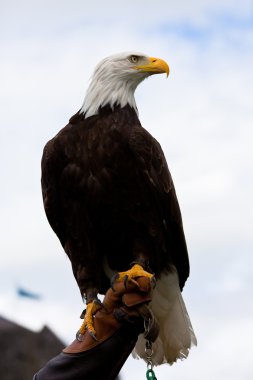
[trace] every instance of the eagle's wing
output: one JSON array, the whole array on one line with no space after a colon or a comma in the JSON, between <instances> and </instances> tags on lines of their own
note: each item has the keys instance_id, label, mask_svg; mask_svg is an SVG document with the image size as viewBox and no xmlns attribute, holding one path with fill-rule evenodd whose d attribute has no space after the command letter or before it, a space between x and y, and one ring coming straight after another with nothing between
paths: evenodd
<instances>
[{"instance_id":1,"label":"eagle's wing","mask_svg":"<svg viewBox=\"0 0 253 380\"><path fill-rule=\"evenodd\" d=\"M42 193L44 206L47 218L52 228L58 237L64 248L65 240L65 231L62 212L62 209L60 205L60 178L64 165L64 159L62 150L56 138L54 138L47 143L44 149L41 164L42 175L41 178Z\"/></svg>"},{"instance_id":2,"label":"eagle's wing","mask_svg":"<svg viewBox=\"0 0 253 380\"><path fill-rule=\"evenodd\" d=\"M160 331L159 337L153 345L153 349L154 353L152 358L154 365L165 363L173 364L178 358L182 359L187 357L191 346L197 344L196 339L180 290L182 290L186 280L189 275L189 262L183 227L181 214L175 190L165 157L159 143L146 131L138 125L133 129L130 139L130 145L145 179L146 183L156 202L157 211L162 219L164 217L164 229L163 233L167 236L167 252L177 270L176 274L174 270L168 273L162 273L153 292L153 296L150 306L156 319L159 323ZM145 340L141 334L135 347L134 355L146 359L145 346Z\"/></svg>"},{"instance_id":3,"label":"eagle's wing","mask_svg":"<svg viewBox=\"0 0 253 380\"><path fill-rule=\"evenodd\" d=\"M170 247L169 251L174 264L178 271L180 288L182 289L189 274L189 262L187 248L184 233L181 214L174 186L163 151L159 143L144 129L138 125L132 129L132 131L129 142L131 149L134 154L139 166L140 166L147 184L150 190L160 206L160 211L164 220L164 224Z\"/></svg>"}]
</instances>

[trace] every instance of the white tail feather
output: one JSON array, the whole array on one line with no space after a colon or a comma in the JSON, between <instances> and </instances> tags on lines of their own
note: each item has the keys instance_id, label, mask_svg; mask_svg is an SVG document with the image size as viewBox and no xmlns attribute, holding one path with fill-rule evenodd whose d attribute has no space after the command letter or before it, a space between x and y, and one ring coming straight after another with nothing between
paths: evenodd
<instances>
[{"instance_id":1,"label":"white tail feather","mask_svg":"<svg viewBox=\"0 0 253 380\"><path fill-rule=\"evenodd\" d=\"M174 271L161 275L161 278L157 282L156 288L154 289L150 306L159 325L160 329L159 336L152 346L153 350L152 361L155 366L164 363L172 364L178 359L183 359L187 357L192 346L197 344L197 342L180 290L177 272L176 269ZM133 352L133 357L140 357L146 360L145 347L145 340L142 334L139 337Z\"/></svg>"}]
</instances>

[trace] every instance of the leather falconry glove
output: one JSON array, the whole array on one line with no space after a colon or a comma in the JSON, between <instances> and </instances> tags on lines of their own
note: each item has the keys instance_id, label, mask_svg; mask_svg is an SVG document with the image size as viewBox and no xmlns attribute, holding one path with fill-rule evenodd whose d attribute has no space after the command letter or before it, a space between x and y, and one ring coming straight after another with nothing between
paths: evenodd
<instances>
[{"instance_id":1,"label":"leather falconry glove","mask_svg":"<svg viewBox=\"0 0 253 380\"><path fill-rule=\"evenodd\" d=\"M108 290L104 298L102 307L94 314L94 326L96 333L96 340L86 331L82 336L82 341L76 339L57 356L49 361L34 377L34 380L84 380L88 379L105 380L114 380L134 347L139 334L144 331L144 320L148 322L149 330L145 336L149 340L153 342L158 335L159 329L157 324L150 310L147 305L151 300L151 287L150 280L144 277L140 277L132 281L128 281L126 285L123 281L115 282L113 288Z\"/></svg>"}]
</instances>

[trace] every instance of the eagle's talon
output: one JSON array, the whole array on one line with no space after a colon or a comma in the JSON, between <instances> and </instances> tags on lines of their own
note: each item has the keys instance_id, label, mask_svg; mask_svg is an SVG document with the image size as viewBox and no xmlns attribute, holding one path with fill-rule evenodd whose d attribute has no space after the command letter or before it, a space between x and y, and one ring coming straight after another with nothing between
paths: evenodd
<instances>
[{"instance_id":1,"label":"eagle's talon","mask_svg":"<svg viewBox=\"0 0 253 380\"><path fill-rule=\"evenodd\" d=\"M83 337L84 335L85 334L81 334L79 329L76 334L76 339L80 342L81 342L85 339Z\"/></svg>"},{"instance_id":2,"label":"eagle's talon","mask_svg":"<svg viewBox=\"0 0 253 380\"><path fill-rule=\"evenodd\" d=\"M95 341L99 341L98 340L96 336L93 332L88 329L88 332Z\"/></svg>"},{"instance_id":3,"label":"eagle's talon","mask_svg":"<svg viewBox=\"0 0 253 380\"><path fill-rule=\"evenodd\" d=\"M96 332L93 325L93 317L99 309L100 310L103 306L102 304L101 306L101 301L96 298L86 304L88 305L86 307L85 313L81 313L84 315L84 319L82 324L76 335L76 339L79 341L83 341L82 336L88 331L89 334L96 340L98 340L95 338Z\"/></svg>"},{"instance_id":4,"label":"eagle's talon","mask_svg":"<svg viewBox=\"0 0 253 380\"><path fill-rule=\"evenodd\" d=\"M126 274L124 277L124 285L125 289L127 289L127 285L129 276Z\"/></svg>"},{"instance_id":5,"label":"eagle's talon","mask_svg":"<svg viewBox=\"0 0 253 380\"><path fill-rule=\"evenodd\" d=\"M153 289L156 287L156 283L157 283L155 276L154 275L151 279L151 285Z\"/></svg>"},{"instance_id":6,"label":"eagle's talon","mask_svg":"<svg viewBox=\"0 0 253 380\"><path fill-rule=\"evenodd\" d=\"M116 275L113 276L112 281L113 285L116 281L123 281L125 288L126 289L127 289L127 285L130 281L136 285L138 287L140 286L136 280L139 277L144 277L149 279L151 284L151 285L155 285L155 280L154 275L144 270L141 265L137 264L135 264L131 269L125 272L121 272Z\"/></svg>"},{"instance_id":7,"label":"eagle's talon","mask_svg":"<svg viewBox=\"0 0 253 380\"><path fill-rule=\"evenodd\" d=\"M97 298L92 301L94 304L101 306L99 307L104 307L103 303Z\"/></svg>"},{"instance_id":8,"label":"eagle's talon","mask_svg":"<svg viewBox=\"0 0 253 380\"><path fill-rule=\"evenodd\" d=\"M114 287L114 283L116 282L119 277L119 273L117 273L113 275L111 279L111 288L114 292L115 291Z\"/></svg>"},{"instance_id":9,"label":"eagle's talon","mask_svg":"<svg viewBox=\"0 0 253 380\"><path fill-rule=\"evenodd\" d=\"M102 302L97 298L93 300L93 302L95 305L99 305L98 306L106 311L107 311L107 310L106 306L102 303L104 302Z\"/></svg>"}]
</instances>

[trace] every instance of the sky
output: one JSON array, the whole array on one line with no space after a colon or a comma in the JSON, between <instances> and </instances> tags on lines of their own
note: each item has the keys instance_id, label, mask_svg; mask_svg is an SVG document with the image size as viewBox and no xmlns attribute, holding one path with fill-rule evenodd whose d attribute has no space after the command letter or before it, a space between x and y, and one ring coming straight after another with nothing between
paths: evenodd
<instances>
[{"instance_id":1,"label":"sky","mask_svg":"<svg viewBox=\"0 0 253 380\"><path fill-rule=\"evenodd\" d=\"M253 307L252 303L253 279L252 233L253 211L252 201L253 187L252 170L253 164L252 141L253 107L252 103L253 73L253 1L197 0L115 1L43 0L32 1L0 0L1 81L0 90L1 103L0 122L0 170L1 176L0 217L1 243L0 270L0 314L37 331L47 323L65 343L70 343L80 325L79 316L83 306L68 260L47 221L43 208L40 185L40 162L44 144L67 124L70 117L80 109L94 66L105 56L124 51L138 51L165 59L170 64L170 77L154 76L142 83L135 93L141 124L161 143L173 177L182 213L191 266L191 275L186 284L183 294L199 345L191 351L188 359L170 366L164 365L155 369L157 379L220 380L250 380L253 375L251 360L253 333ZM146 369L144 362L129 358L122 371L122 380L144 378ZM18 285L42 295L42 301L17 298L15 291Z\"/></svg>"}]
</instances>

